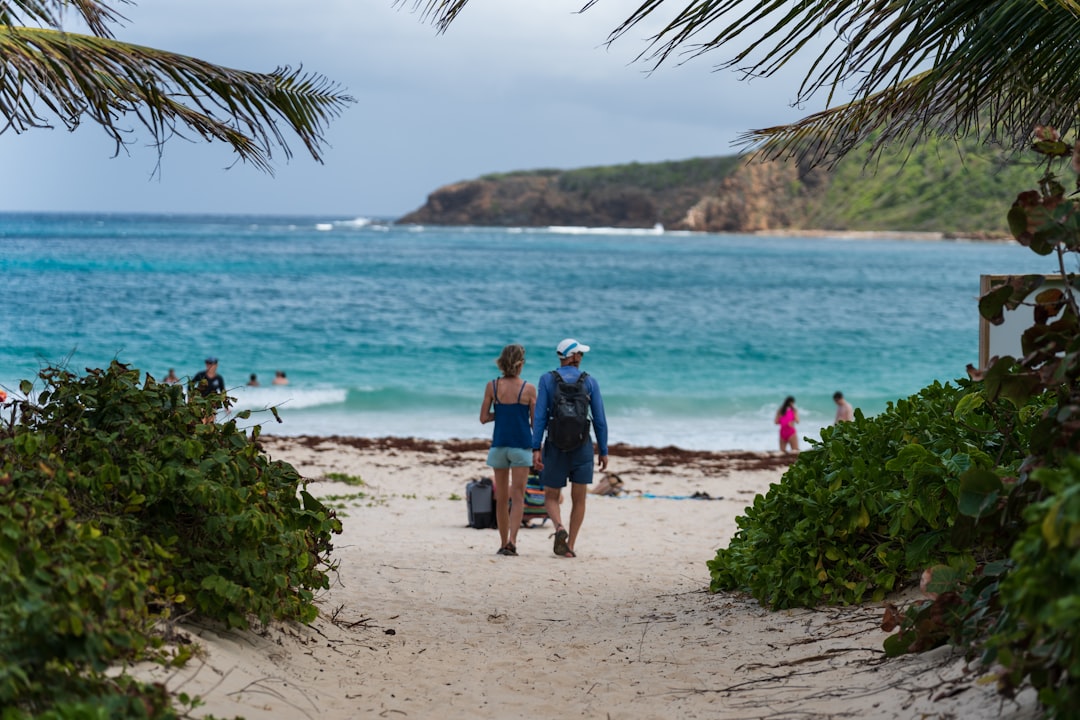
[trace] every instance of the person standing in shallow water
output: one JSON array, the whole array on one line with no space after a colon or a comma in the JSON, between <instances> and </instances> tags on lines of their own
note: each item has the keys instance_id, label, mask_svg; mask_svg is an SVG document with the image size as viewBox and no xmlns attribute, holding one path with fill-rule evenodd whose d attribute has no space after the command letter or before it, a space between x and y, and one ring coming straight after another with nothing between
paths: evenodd
<instances>
[{"instance_id":1,"label":"person standing in shallow water","mask_svg":"<svg viewBox=\"0 0 1080 720\"><path fill-rule=\"evenodd\" d=\"M852 406L844 397L842 392L838 391L833 394L833 399L837 407L835 419L835 423L846 422L854 421L854 411Z\"/></svg>"},{"instance_id":2,"label":"person standing in shallow water","mask_svg":"<svg viewBox=\"0 0 1080 720\"><path fill-rule=\"evenodd\" d=\"M775 424L779 425L779 442L780 450L785 453L792 452L796 454L799 452L798 435L795 426L799 421L798 411L795 405L795 398L789 395L776 413Z\"/></svg>"},{"instance_id":3,"label":"person standing in shallow water","mask_svg":"<svg viewBox=\"0 0 1080 720\"><path fill-rule=\"evenodd\" d=\"M493 439L486 463L493 468L496 499L496 515L500 539L499 555L517 556L517 533L522 524L525 489L532 461L531 442L531 419L536 400L536 387L520 378L525 361L525 350L522 345L512 344L504 347L496 363L503 376L487 383L480 412L480 423L494 422Z\"/></svg>"}]
</instances>

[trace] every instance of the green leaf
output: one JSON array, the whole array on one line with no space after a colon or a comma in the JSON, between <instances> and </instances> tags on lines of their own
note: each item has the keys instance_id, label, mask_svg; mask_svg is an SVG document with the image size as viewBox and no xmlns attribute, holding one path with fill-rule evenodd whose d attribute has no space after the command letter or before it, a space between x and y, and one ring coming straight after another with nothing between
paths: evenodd
<instances>
[{"instance_id":1,"label":"green leaf","mask_svg":"<svg viewBox=\"0 0 1080 720\"><path fill-rule=\"evenodd\" d=\"M941 546L944 531L937 530L923 533L911 540L905 548L905 561L909 566L918 567L925 564L932 555L933 551Z\"/></svg>"},{"instance_id":2,"label":"green leaf","mask_svg":"<svg viewBox=\"0 0 1080 720\"><path fill-rule=\"evenodd\" d=\"M1059 516L1064 499L1060 499L1054 504L1045 515L1040 526L1043 537L1050 549L1054 549L1061 545L1063 541L1061 530L1064 529Z\"/></svg>"},{"instance_id":3,"label":"green leaf","mask_svg":"<svg viewBox=\"0 0 1080 720\"><path fill-rule=\"evenodd\" d=\"M953 413L955 417L962 420L966 418L985 406L985 397L980 393L971 393L962 397L957 404Z\"/></svg>"},{"instance_id":4,"label":"green leaf","mask_svg":"<svg viewBox=\"0 0 1080 720\"><path fill-rule=\"evenodd\" d=\"M929 569L930 575L928 580L925 584L925 591L930 594L937 595L957 590L966 578L966 574L952 567L944 565L938 565Z\"/></svg>"},{"instance_id":5,"label":"green leaf","mask_svg":"<svg viewBox=\"0 0 1080 720\"><path fill-rule=\"evenodd\" d=\"M1032 149L1040 154L1052 156L1063 156L1070 155L1072 151L1072 147L1059 140L1040 140L1033 144Z\"/></svg>"},{"instance_id":6,"label":"green leaf","mask_svg":"<svg viewBox=\"0 0 1080 720\"><path fill-rule=\"evenodd\" d=\"M1029 224L1026 210L1022 207L1015 205L1009 209L1007 216L1007 222L1009 230L1013 237L1018 239L1027 234ZM984 318L991 319L992 315L988 314L983 311L983 306L980 298L980 313ZM1002 306L997 306L999 312ZM994 323L1000 325L1000 321Z\"/></svg>"},{"instance_id":7,"label":"green leaf","mask_svg":"<svg viewBox=\"0 0 1080 720\"><path fill-rule=\"evenodd\" d=\"M944 461L945 468L952 474L959 475L968 470L972 467L971 457L965 453L958 453L948 458Z\"/></svg>"},{"instance_id":8,"label":"green leaf","mask_svg":"<svg viewBox=\"0 0 1080 720\"><path fill-rule=\"evenodd\" d=\"M958 508L961 513L970 517L978 518L983 516L994 506L1003 487L1001 480L994 472L978 468L974 468L962 474L959 479L959 489Z\"/></svg>"},{"instance_id":9,"label":"green leaf","mask_svg":"<svg viewBox=\"0 0 1080 720\"><path fill-rule=\"evenodd\" d=\"M1031 250L1040 255L1047 256L1054 252L1056 246L1059 241L1059 229L1055 227L1044 227L1045 228L1035 231L1032 235L1028 246Z\"/></svg>"},{"instance_id":10,"label":"green leaf","mask_svg":"<svg viewBox=\"0 0 1080 720\"><path fill-rule=\"evenodd\" d=\"M1012 568L1013 564L1010 560L999 560L990 562L983 566L981 571L984 576L991 577L999 577L1004 575Z\"/></svg>"},{"instance_id":11,"label":"green leaf","mask_svg":"<svg viewBox=\"0 0 1080 720\"><path fill-rule=\"evenodd\" d=\"M1026 404L1040 389L1038 376L1024 370L1012 356L1003 356L991 365L984 374L983 379L988 399L993 400L1000 398L1008 399L1015 407L1020 407Z\"/></svg>"},{"instance_id":12,"label":"green leaf","mask_svg":"<svg viewBox=\"0 0 1080 720\"><path fill-rule=\"evenodd\" d=\"M996 326L1004 323L1004 312L1006 304L1011 297L1014 289L1006 283L989 291L978 299L978 307L980 315Z\"/></svg>"},{"instance_id":13,"label":"green leaf","mask_svg":"<svg viewBox=\"0 0 1080 720\"><path fill-rule=\"evenodd\" d=\"M914 633L904 633L898 632L887 637L883 642L883 648L885 652L885 656L889 658L894 658L908 653L915 638Z\"/></svg>"}]
</instances>

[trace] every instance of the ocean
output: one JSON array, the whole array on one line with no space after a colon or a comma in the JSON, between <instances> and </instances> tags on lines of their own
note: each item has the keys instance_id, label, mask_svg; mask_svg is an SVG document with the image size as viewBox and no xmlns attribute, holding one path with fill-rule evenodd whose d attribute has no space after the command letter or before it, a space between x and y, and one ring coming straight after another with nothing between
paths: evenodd
<instances>
[{"instance_id":1,"label":"ocean","mask_svg":"<svg viewBox=\"0 0 1080 720\"><path fill-rule=\"evenodd\" d=\"M11 393L46 365L63 365L76 372L118 360L161 379L171 367L184 378L203 368L203 358L214 355L237 407L259 411L277 404L283 423L260 411L243 423L282 435L402 436L435 439L491 437L477 419L485 383L498 373L494 362L504 344L519 343L528 349L524 376L531 381L558 365L554 347L568 336L592 347L581 367L598 379L607 409L611 442L708 450L772 450L778 445L773 415L787 394L795 397L801 414L800 437L814 437L834 418L833 392L839 390L868 416L936 381L952 381L978 360L979 275L1056 271L1053 262L1012 243L888 239L802 238L569 228L458 228L398 226L370 218L0 213L0 386ZM276 370L286 371L290 385L270 385ZM245 386L253 372L263 386Z\"/></svg>"}]
</instances>

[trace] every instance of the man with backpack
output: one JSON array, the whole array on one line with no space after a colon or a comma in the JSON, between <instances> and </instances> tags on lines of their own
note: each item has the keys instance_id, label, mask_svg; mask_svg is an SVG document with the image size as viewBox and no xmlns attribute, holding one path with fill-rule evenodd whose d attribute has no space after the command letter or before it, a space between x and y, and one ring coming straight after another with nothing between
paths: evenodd
<instances>
[{"instance_id":1,"label":"man with backpack","mask_svg":"<svg viewBox=\"0 0 1080 720\"><path fill-rule=\"evenodd\" d=\"M590 419L598 447L600 472L605 471L608 464L607 423L599 387L595 379L579 368L583 355L591 349L573 339L565 339L556 346L561 367L543 375L538 382L532 432L533 466L540 471L540 483L545 489L545 507L555 526L554 554L564 557L576 557L574 546L584 518L588 486L593 478L594 449L590 437ZM568 480L571 486L571 513L568 533L562 522L559 499Z\"/></svg>"}]
</instances>

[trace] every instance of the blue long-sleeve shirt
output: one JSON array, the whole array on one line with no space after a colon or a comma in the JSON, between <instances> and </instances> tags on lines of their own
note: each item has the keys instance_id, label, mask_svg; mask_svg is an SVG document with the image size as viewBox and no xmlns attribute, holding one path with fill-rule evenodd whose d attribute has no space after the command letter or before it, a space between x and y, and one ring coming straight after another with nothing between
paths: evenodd
<instances>
[{"instance_id":1,"label":"blue long-sleeve shirt","mask_svg":"<svg viewBox=\"0 0 1080 720\"><path fill-rule=\"evenodd\" d=\"M542 375L537 384L537 399L534 412L532 435L532 446L535 450L541 447L555 393L555 380L549 371ZM608 456L608 430L603 402L598 382L592 375L586 375L585 384L590 397L590 413L592 417L592 425L600 456ZM580 369L568 364L557 369L563 380L569 383L575 383L581 373Z\"/></svg>"}]
</instances>

